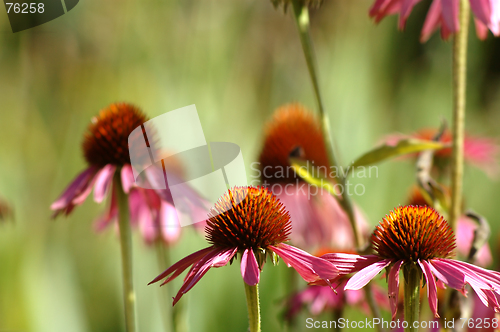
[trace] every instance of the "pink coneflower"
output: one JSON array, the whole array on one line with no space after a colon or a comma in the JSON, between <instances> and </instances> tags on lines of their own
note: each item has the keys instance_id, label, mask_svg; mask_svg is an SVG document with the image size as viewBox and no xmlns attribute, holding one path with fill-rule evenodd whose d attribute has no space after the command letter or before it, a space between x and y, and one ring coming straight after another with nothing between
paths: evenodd
<instances>
[{"instance_id":1,"label":"pink coneflower","mask_svg":"<svg viewBox=\"0 0 500 332\"><path fill-rule=\"evenodd\" d=\"M459 31L459 0L433 0L425 21L421 34L421 41L424 42L428 40L432 33L441 27L441 35L443 39L447 39L451 35ZM477 36L481 39L485 39L487 36L488 29L496 36L500 36L500 2L497 0L470 0L470 5L475 18ZM375 18L377 23L386 16L399 13L399 28L404 29L408 18L414 6L422 0L376 0L369 12L370 16Z\"/></svg>"},{"instance_id":2,"label":"pink coneflower","mask_svg":"<svg viewBox=\"0 0 500 332\"><path fill-rule=\"evenodd\" d=\"M210 268L224 266L232 262L236 254L241 254L241 273L244 281L247 285L254 286L258 284L260 279L260 273L267 256L274 262L277 256L281 257L289 267L293 267L305 281L310 282L320 279L328 281L337 278L338 272L334 265L320 258L313 256L302 250L284 243L288 240L291 229L290 217L277 197L265 188L259 187L235 187L223 195L209 213L206 229L206 239L211 245L184 258L167 269L153 280L150 284L166 278L162 285L170 282L191 266L187 275L172 304L174 304L199 281Z\"/></svg>"},{"instance_id":3,"label":"pink coneflower","mask_svg":"<svg viewBox=\"0 0 500 332\"><path fill-rule=\"evenodd\" d=\"M290 236L293 244L309 249L314 248L335 246L340 249L354 249L354 236L349 219L337 200L327 192L309 185L298 176L292 168L289 160L291 156L297 157L307 161L315 174L333 180L331 175L342 170L330 169L320 123L313 114L301 104L294 103L282 106L276 110L271 120L266 124L264 142L259 159L261 183L272 191L281 201L290 213L293 225L293 229ZM360 230L364 233L368 230L364 217L359 209L355 208L356 219Z\"/></svg>"},{"instance_id":4,"label":"pink coneflower","mask_svg":"<svg viewBox=\"0 0 500 332\"><path fill-rule=\"evenodd\" d=\"M455 238L452 230L446 221L432 208L425 206L405 206L394 209L380 223L375 230L371 238L371 246L375 254L365 256L333 253L320 256L336 265L341 274L357 272L346 284L345 289L357 290L362 288L382 270L387 267L388 292L393 318L396 316L399 290L399 273L401 269L405 271L416 268L420 270L425 279L429 304L435 317L439 317L437 309L437 287L443 288L445 284L466 295L465 285L469 284L474 290L484 305L498 312L500 307L495 294L500 292L500 273L484 269L471 264L449 258L455 249Z\"/></svg>"},{"instance_id":5,"label":"pink coneflower","mask_svg":"<svg viewBox=\"0 0 500 332\"><path fill-rule=\"evenodd\" d=\"M96 227L99 231L117 219L118 211L113 179L116 175L120 176L123 190L128 196L131 224L139 227L147 243L151 243L161 238L169 244L179 237L180 227L176 212L168 189L158 191L136 187L131 165L128 145L129 136L133 130L147 121L147 117L136 106L125 103L115 103L102 110L98 116L93 118L83 141L83 150L85 158L89 166L77 176L58 199L51 205L51 209L55 211L54 217L62 213L66 215L70 214L74 207L83 203L94 188L94 202L101 203L111 190L112 194L109 211L96 221ZM132 138L144 140L144 136ZM145 172L152 171L148 168Z\"/></svg>"},{"instance_id":6,"label":"pink coneflower","mask_svg":"<svg viewBox=\"0 0 500 332\"><path fill-rule=\"evenodd\" d=\"M497 142L493 138L471 136L466 134L464 141L464 157L465 161L484 171L488 176L493 177L498 176L499 170L498 157L500 152L500 148ZM389 135L384 139L387 144L395 145L398 141L403 139L414 138L426 140L432 140L439 130L433 128L424 128L410 135L398 134ZM451 147L438 150L434 153L434 160L433 164L442 169L446 168L451 161ZM442 143L451 143L451 132L446 129L440 139Z\"/></svg>"}]
</instances>

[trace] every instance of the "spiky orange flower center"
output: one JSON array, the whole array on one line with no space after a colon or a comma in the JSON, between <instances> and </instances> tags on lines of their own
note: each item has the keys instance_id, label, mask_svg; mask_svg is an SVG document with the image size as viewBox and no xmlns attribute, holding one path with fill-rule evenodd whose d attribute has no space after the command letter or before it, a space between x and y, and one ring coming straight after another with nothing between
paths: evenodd
<instances>
[{"instance_id":1,"label":"spiky orange flower center","mask_svg":"<svg viewBox=\"0 0 500 332\"><path fill-rule=\"evenodd\" d=\"M206 229L206 237L209 242L217 246L224 247L236 247L240 250L250 248L254 250L260 248L265 249L269 246L288 241L291 230L291 225L290 216L279 199L266 189L261 187L236 187L231 189L221 197L209 213Z\"/></svg>"},{"instance_id":2,"label":"spiky orange flower center","mask_svg":"<svg viewBox=\"0 0 500 332\"><path fill-rule=\"evenodd\" d=\"M130 159L128 147L128 137L133 130L147 121L147 118L140 109L133 105L125 103L115 103L100 111L99 116L93 118L87 132L84 137L83 148L85 158L90 165L101 167L107 164L122 165L130 163Z\"/></svg>"},{"instance_id":3,"label":"spiky orange flower center","mask_svg":"<svg viewBox=\"0 0 500 332\"><path fill-rule=\"evenodd\" d=\"M452 256L455 246L455 238L451 228L441 215L431 208L427 206L403 206L397 208L392 211L379 223L372 236L371 240L373 250L380 256L384 258L412 261L415 262L419 259L424 260L435 258L444 258Z\"/></svg>"},{"instance_id":4,"label":"spiky orange flower center","mask_svg":"<svg viewBox=\"0 0 500 332\"><path fill-rule=\"evenodd\" d=\"M289 104L277 109L273 117L266 126L264 145L259 160L261 175L261 180L270 183L293 183L299 179L291 167L289 160L291 155L310 161L312 166L316 166L324 172L328 172L328 159L320 125L312 113L300 104Z\"/></svg>"}]
</instances>

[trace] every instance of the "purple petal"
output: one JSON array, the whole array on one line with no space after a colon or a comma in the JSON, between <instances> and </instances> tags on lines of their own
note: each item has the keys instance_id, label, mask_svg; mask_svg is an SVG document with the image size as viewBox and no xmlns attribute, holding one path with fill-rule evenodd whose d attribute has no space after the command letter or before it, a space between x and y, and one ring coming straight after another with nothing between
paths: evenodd
<instances>
[{"instance_id":1,"label":"purple petal","mask_svg":"<svg viewBox=\"0 0 500 332\"><path fill-rule=\"evenodd\" d=\"M161 227L161 231L164 241L169 244L174 243L179 238L180 234L181 228L175 208L170 204L166 202L162 201L161 204L160 221Z\"/></svg>"},{"instance_id":2,"label":"purple petal","mask_svg":"<svg viewBox=\"0 0 500 332\"><path fill-rule=\"evenodd\" d=\"M128 194L131 188L135 185L135 181L132 168L131 165L127 164L122 167L121 172L121 179L122 185L124 192Z\"/></svg>"},{"instance_id":3,"label":"purple petal","mask_svg":"<svg viewBox=\"0 0 500 332\"><path fill-rule=\"evenodd\" d=\"M65 190L61 196L51 205L51 209L57 211L56 214L61 211L70 208L74 205L80 204L83 202L90 192L92 187L91 185L93 181L95 174L97 170L95 167L89 167L77 176L72 182Z\"/></svg>"},{"instance_id":4,"label":"purple petal","mask_svg":"<svg viewBox=\"0 0 500 332\"><path fill-rule=\"evenodd\" d=\"M490 20L492 9L490 5L490 1L488 0L470 0L470 6L472 11L477 19L481 21L484 25L488 25L490 22Z\"/></svg>"},{"instance_id":5,"label":"purple petal","mask_svg":"<svg viewBox=\"0 0 500 332\"><path fill-rule=\"evenodd\" d=\"M388 285L389 299L392 315L392 320L394 320L396 316L397 312L398 301L399 293L399 276L400 268L404 260L400 260L395 263L392 267L389 272L388 279Z\"/></svg>"},{"instance_id":6,"label":"purple petal","mask_svg":"<svg viewBox=\"0 0 500 332\"><path fill-rule=\"evenodd\" d=\"M305 281L310 282L317 281L318 279L322 279L328 282L338 277L338 269L330 262L321 258L313 256L302 250L292 246L282 243L275 246L269 246L272 251L273 251L281 257L289 267L293 267L301 276Z\"/></svg>"},{"instance_id":7,"label":"purple petal","mask_svg":"<svg viewBox=\"0 0 500 332\"><path fill-rule=\"evenodd\" d=\"M372 264L362 269L353 276L349 280L344 288L346 290L350 289L353 290L357 290L363 288L370 281L383 269L389 265L393 261L390 259L384 259Z\"/></svg>"},{"instance_id":8,"label":"purple petal","mask_svg":"<svg viewBox=\"0 0 500 332\"><path fill-rule=\"evenodd\" d=\"M207 254L212 252L216 250L213 246L200 250L182 259L168 268L154 279L148 285L155 283L165 278L173 273L173 275L167 279L165 283L170 281L174 279L179 275L191 265L198 261Z\"/></svg>"},{"instance_id":9,"label":"purple petal","mask_svg":"<svg viewBox=\"0 0 500 332\"><path fill-rule=\"evenodd\" d=\"M437 295L437 288L435 278L431 271L431 269L428 262L419 260L418 262L421 268L426 280L427 286L427 293L429 305L431 309L434 314L435 318L439 318L440 317L437 310L437 304L438 300Z\"/></svg>"},{"instance_id":10,"label":"purple petal","mask_svg":"<svg viewBox=\"0 0 500 332\"><path fill-rule=\"evenodd\" d=\"M451 269L446 265L437 259L434 259L430 261L429 267L434 275L445 284L455 289L462 291L465 285L465 275L462 273L456 273L455 269Z\"/></svg>"},{"instance_id":11,"label":"purple petal","mask_svg":"<svg viewBox=\"0 0 500 332\"><path fill-rule=\"evenodd\" d=\"M114 173L115 173L116 167L115 165L108 164L101 169L97 174L95 178L94 193L94 202L101 203L106 195L109 187L112 182Z\"/></svg>"},{"instance_id":12,"label":"purple petal","mask_svg":"<svg viewBox=\"0 0 500 332\"><path fill-rule=\"evenodd\" d=\"M241 264L241 272L243 279L245 283L251 286L255 286L259 283L260 275L260 270L255 256L252 249L246 249L242 255Z\"/></svg>"},{"instance_id":13,"label":"purple petal","mask_svg":"<svg viewBox=\"0 0 500 332\"><path fill-rule=\"evenodd\" d=\"M197 262L191 268L184 280L184 282L173 301L173 305L175 305L185 293L195 286L198 281L206 274L210 268L215 267L220 267L226 265L234 255L238 248L230 249L218 249L214 248L213 250L203 257Z\"/></svg>"},{"instance_id":14,"label":"purple petal","mask_svg":"<svg viewBox=\"0 0 500 332\"><path fill-rule=\"evenodd\" d=\"M339 253L328 253L320 257L335 265L338 268L340 276L341 275L349 274L360 270L368 266L381 260L378 256L372 255L363 255Z\"/></svg>"},{"instance_id":15,"label":"purple petal","mask_svg":"<svg viewBox=\"0 0 500 332\"><path fill-rule=\"evenodd\" d=\"M399 29L404 29L407 20L413 8L417 3L421 1L422 0L403 0L401 7L399 23Z\"/></svg>"},{"instance_id":16,"label":"purple petal","mask_svg":"<svg viewBox=\"0 0 500 332\"><path fill-rule=\"evenodd\" d=\"M434 0L431 5L426 17L423 28L422 29L420 41L423 42L427 41L431 35L438 27L441 21L441 11L442 9L441 0Z\"/></svg>"},{"instance_id":17,"label":"purple petal","mask_svg":"<svg viewBox=\"0 0 500 332\"><path fill-rule=\"evenodd\" d=\"M459 1L453 0L442 0L442 16L443 20L442 29L446 26L450 33L454 33L458 32L460 24L459 21Z\"/></svg>"}]
</instances>

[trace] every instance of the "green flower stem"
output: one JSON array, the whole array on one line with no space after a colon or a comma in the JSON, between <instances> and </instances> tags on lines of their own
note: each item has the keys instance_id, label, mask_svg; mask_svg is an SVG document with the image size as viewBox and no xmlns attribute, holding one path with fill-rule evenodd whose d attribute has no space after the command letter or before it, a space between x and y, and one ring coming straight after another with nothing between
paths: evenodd
<instances>
[{"instance_id":1,"label":"green flower stem","mask_svg":"<svg viewBox=\"0 0 500 332\"><path fill-rule=\"evenodd\" d=\"M449 222L453 230L456 231L456 226L457 220L461 213L462 194L463 188L464 131L465 121L466 99L467 61L467 55L468 37L470 10L469 0L460 0L460 13L459 17L460 23L460 28L454 38L453 45L453 106L452 129L452 181L451 190L452 196Z\"/></svg>"},{"instance_id":2,"label":"green flower stem","mask_svg":"<svg viewBox=\"0 0 500 332\"><path fill-rule=\"evenodd\" d=\"M405 328L405 332L411 332L418 331L418 328L414 328L414 322L419 321L420 293L420 282L422 274L419 267L418 267L413 263L409 263L404 269L404 318L407 323L407 328Z\"/></svg>"},{"instance_id":3,"label":"green flower stem","mask_svg":"<svg viewBox=\"0 0 500 332\"><path fill-rule=\"evenodd\" d=\"M293 14L294 19L297 25L299 36L307 65L313 86L314 92L318 107L321 119L322 129L330 165L339 169L338 159L336 158L335 149L331 138L330 123L327 114L324 109L319 86L312 40L310 34L310 23L308 10L307 6L304 6L300 0L292 0ZM352 203L348 194L347 190L343 190L341 203L342 207L348 216L353 232L355 240L355 244L358 249L362 247L363 243L363 239L356 222ZM369 283L365 288L366 298L374 318L381 318L380 313L376 304ZM345 188L347 178L341 175L338 182ZM382 331L381 327L377 326L378 331Z\"/></svg>"},{"instance_id":4,"label":"green flower stem","mask_svg":"<svg viewBox=\"0 0 500 332\"><path fill-rule=\"evenodd\" d=\"M247 304L249 319L250 332L260 332L261 330L260 305L259 302L259 298L258 285L250 286L244 282Z\"/></svg>"},{"instance_id":5,"label":"green flower stem","mask_svg":"<svg viewBox=\"0 0 500 332\"><path fill-rule=\"evenodd\" d=\"M126 328L127 332L136 332L135 305L135 294L133 284L132 243L129 216L128 199L123 190L119 171L116 171L114 179L114 188L117 200L119 213L118 217L122 262L123 284L123 292L125 312Z\"/></svg>"},{"instance_id":6,"label":"green flower stem","mask_svg":"<svg viewBox=\"0 0 500 332\"><path fill-rule=\"evenodd\" d=\"M324 110L323 104L320 92L315 59L312 40L310 34L310 24L308 8L307 6L303 6L301 0L292 0L293 16L297 24L299 35L305 58L313 86L314 92L321 118L321 121L325 143L331 165L338 165L334 150L333 144L330 133L330 125L328 116Z\"/></svg>"}]
</instances>

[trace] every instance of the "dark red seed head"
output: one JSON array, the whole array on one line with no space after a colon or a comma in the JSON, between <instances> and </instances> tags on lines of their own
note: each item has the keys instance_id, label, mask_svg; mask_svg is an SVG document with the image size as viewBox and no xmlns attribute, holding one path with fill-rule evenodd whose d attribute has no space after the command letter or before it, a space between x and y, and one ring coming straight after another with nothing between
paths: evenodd
<instances>
[{"instance_id":1,"label":"dark red seed head","mask_svg":"<svg viewBox=\"0 0 500 332\"><path fill-rule=\"evenodd\" d=\"M402 206L393 210L379 223L371 237L372 248L380 257L399 260L403 260L415 262L419 259L424 260L435 258L444 258L451 257L455 248L455 237L451 228L444 218L432 208L425 206Z\"/></svg>"},{"instance_id":2,"label":"dark red seed head","mask_svg":"<svg viewBox=\"0 0 500 332\"><path fill-rule=\"evenodd\" d=\"M125 103L115 103L100 111L99 115L93 118L87 132L84 137L83 148L85 158L90 165L101 167L110 164L121 166L125 164L130 164L130 157L128 147L128 137L133 130L147 121L147 118L140 109L133 105ZM141 136L140 139L145 139Z\"/></svg>"},{"instance_id":3,"label":"dark red seed head","mask_svg":"<svg viewBox=\"0 0 500 332\"><path fill-rule=\"evenodd\" d=\"M291 225L290 216L279 199L266 189L261 187L234 187L224 194L218 201L209 213L206 229L206 237L208 242L220 247L236 247L240 250L251 248L254 250L260 249L265 249L270 245L275 245L289 240L289 235L291 231Z\"/></svg>"}]
</instances>

